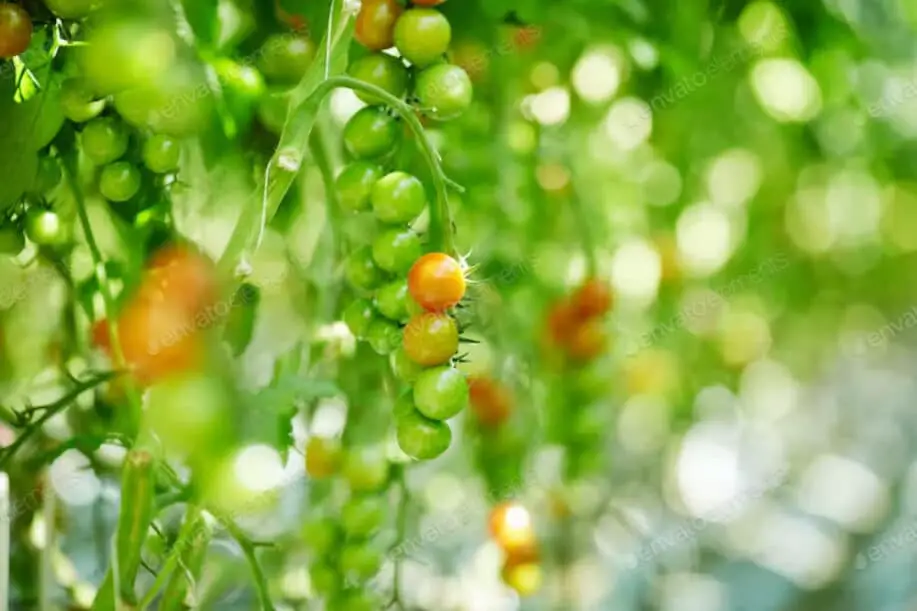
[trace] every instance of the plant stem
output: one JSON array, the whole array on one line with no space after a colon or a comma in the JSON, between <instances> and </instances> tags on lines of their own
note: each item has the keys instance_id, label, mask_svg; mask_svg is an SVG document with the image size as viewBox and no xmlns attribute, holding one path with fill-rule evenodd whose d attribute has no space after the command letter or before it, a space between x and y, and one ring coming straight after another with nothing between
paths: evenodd
<instances>
[{"instance_id":1,"label":"plant stem","mask_svg":"<svg viewBox=\"0 0 917 611\"><path fill-rule=\"evenodd\" d=\"M116 376L116 372L108 372L93 377L80 384L60 399L50 404L31 409L35 410L44 410L42 416L34 423L29 424L25 430L20 434L12 444L3 450L2 458L0 458L0 469L2 469L24 443L43 426L46 422L64 409L82 393Z\"/></svg>"},{"instance_id":2,"label":"plant stem","mask_svg":"<svg viewBox=\"0 0 917 611\"><path fill-rule=\"evenodd\" d=\"M194 505L189 505L186 512L182 526L177 539L151 587L138 604L137 611L144 611L153 601L158 593L165 585L171 575L177 567L180 561L182 553L186 547L192 544L194 538L198 533L197 526L199 517L202 509Z\"/></svg>"},{"instance_id":3,"label":"plant stem","mask_svg":"<svg viewBox=\"0 0 917 611\"><path fill-rule=\"evenodd\" d=\"M227 517L219 517L220 522L223 524L229 533L237 542L240 546L250 566L261 604L262 611L275 611L270 595L267 579L258 562L255 550L255 545L233 521Z\"/></svg>"}]
</instances>

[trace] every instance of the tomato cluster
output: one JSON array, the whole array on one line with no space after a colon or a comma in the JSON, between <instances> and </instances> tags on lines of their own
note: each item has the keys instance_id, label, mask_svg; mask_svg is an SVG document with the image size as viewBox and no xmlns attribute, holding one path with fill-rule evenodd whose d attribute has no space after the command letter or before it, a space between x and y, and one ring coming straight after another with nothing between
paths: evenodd
<instances>
[{"instance_id":1,"label":"tomato cluster","mask_svg":"<svg viewBox=\"0 0 917 611\"><path fill-rule=\"evenodd\" d=\"M380 607L380 602L366 585L382 568L383 550L374 536L385 524L388 511L388 504L384 492L392 476L391 466L378 448L356 447L343 452L338 442L332 439L312 437L307 444L306 457L307 472L314 478L323 479L340 472L348 484L349 494L334 516L320 516L305 523L302 532L304 543L310 548L312 555L309 573L313 591L326 600L326 608L338 611L374 611Z\"/></svg>"},{"instance_id":2,"label":"tomato cluster","mask_svg":"<svg viewBox=\"0 0 917 611\"><path fill-rule=\"evenodd\" d=\"M554 305L549 312L547 322L547 340L550 348L559 348L571 359L576 362L588 362L602 353L607 345L608 339L603 320L604 315L610 311L613 301L613 297L608 285L597 279L589 279L568 298Z\"/></svg>"},{"instance_id":3,"label":"tomato cluster","mask_svg":"<svg viewBox=\"0 0 917 611\"><path fill-rule=\"evenodd\" d=\"M426 252L421 236L411 227L428 205L427 190L419 178L389 165L403 129L377 96L357 92L367 105L350 118L343 130L344 147L353 160L338 175L335 186L337 201L347 212L373 214L379 229L372 243L353 251L346 262L346 279L358 295L342 315L354 335L367 342L378 354L389 356L394 375L413 388L396 401L395 414L398 443L406 454L420 460L436 458L449 447L453 433L445 421L457 415L469 403L466 378L452 364L459 347L460 330L450 310L462 300L466 287L462 264L445 252ZM348 74L400 98L408 94L409 83L413 83L412 98L423 113L437 120L449 120L461 114L471 102L471 84L463 70L442 60L452 39L449 22L433 5L440 2L417 2L406 10L395 0L366 0L356 20L356 39L372 52L351 62ZM397 46L398 56L383 51Z\"/></svg>"}]
</instances>

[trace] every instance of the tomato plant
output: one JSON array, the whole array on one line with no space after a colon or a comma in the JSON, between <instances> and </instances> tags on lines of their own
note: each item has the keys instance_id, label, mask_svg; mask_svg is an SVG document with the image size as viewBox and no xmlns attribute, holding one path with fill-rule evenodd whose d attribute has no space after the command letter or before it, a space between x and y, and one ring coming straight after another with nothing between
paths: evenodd
<instances>
[{"instance_id":1,"label":"tomato plant","mask_svg":"<svg viewBox=\"0 0 917 611\"><path fill-rule=\"evenodd\" d=\"M24 52L28 47L32 36L33 26L29 14L16 4L2 3L0 7L0 58L8 58L16 56Z\"/></svg>"}]
</instances>

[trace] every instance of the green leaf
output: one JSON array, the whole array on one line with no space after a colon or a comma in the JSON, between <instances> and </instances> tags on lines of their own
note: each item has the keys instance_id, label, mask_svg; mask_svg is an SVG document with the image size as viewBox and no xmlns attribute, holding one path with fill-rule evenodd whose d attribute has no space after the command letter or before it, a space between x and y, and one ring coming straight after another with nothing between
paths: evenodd
<instances>
[{"instance_id":1,"label":"green leaf","mask_svg":"<svg viewBox=\"0 0 917 611\"><path fill-rule=\"evenodd\" d=\"M215 46L218 40L220 32L220 26L218 16L219 0L182 0L186 18L194 33L196 38L204 47L211 48Z\"/></svg>"}]
</instances>

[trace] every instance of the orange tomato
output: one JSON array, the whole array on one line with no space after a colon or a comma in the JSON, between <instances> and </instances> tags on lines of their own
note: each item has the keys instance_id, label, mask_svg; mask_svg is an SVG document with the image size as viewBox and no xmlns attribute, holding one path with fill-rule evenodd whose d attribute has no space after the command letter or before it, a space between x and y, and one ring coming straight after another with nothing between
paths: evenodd
<instances>
[{"instance_id":1,"label":"orange tomato","mask_svg":"<svg viewBox=\"0 0 917 611\"><path fill-rule=\"evenodd\" d=\"M613 298L611 291L607 284L593 278L586 281L572 296L572 306L577 316L582 319L591 317L604 315L611 309Z\"/></svg>"},{"instance_id":2,"label":"orange tomato","mask_svg":"<svg viewBox=\"0 0 917 611\"><path fill-rule=\"evenodd\" d=\"M584 361L591 360L600 355L605 349L608 342L608 338L602 320L598 318L590 318L577 325L566 346L567 352L573 360Z\"/></svg>"},{"instance_id":3,"label":"orange tomato","mask_svg":"<svg viewBox=\"0 0 917 611\"><path fill-rule=\"evenodd\" d=\"M491 379L482 377L469 378L470 403L473 412L481 425L488 427L497 427L504 423L510 416L512 408L512 400L508 391L503 387Z\"/></svg>"},{"instance_id":4,"label":"orange tomato","mask_svg":"<svg viewBox=\"0 0 917 611\"><path fill-rule=\"evenodd\" d=\"M386 50L394 45L394 26L404 9L396 0L364 0L355 21L355 39L366 48L375 51Z\"/></svg>"},{"instance_id":5,"label":"orange tomato","mask_svg":"<svg viewBox=\"0 0 917 611\"><path fill-rule=\"evenodd\" d=\"M508 555L529 548L536 543L534 528L530 514L527 509L517 502L503 502L493 508L489 517L489 530L493 539Z\"/></svg>"},{"instance_id":6,"label":"orange tomato","mask_svg":"<svg viewBox=\"0 0 917 611\"><path fill-rule=\"evenodd\" d=\"M410 269L408 275L408 283L409 293L417 304L430 311L441 311L457 305L464 295L466 290L466 284L463 271L458 261L443 253L428 253L419 258Z\"/></svg>"}]
</instances>

